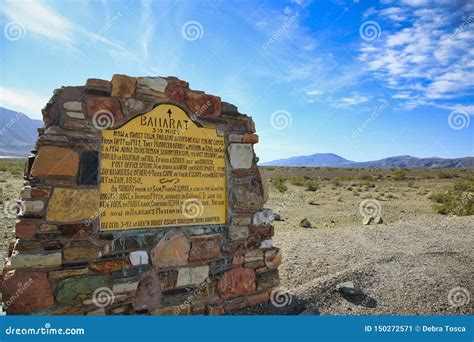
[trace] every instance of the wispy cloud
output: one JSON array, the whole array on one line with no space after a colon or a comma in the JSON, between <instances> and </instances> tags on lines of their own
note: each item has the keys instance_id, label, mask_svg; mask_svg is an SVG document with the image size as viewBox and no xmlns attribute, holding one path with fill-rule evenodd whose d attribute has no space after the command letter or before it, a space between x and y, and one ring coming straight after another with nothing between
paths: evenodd
<instances>
[{"instance_id":1,"label":"wispy cloud","mask_svg":"<svg viewBox=\"0 0 474 342\"><path fill-rule=\"evenodd\" d=\"M473 12L474 6L467 2L462 6L441 5L436 7L430 5L435 2L444 3L440 1L404 0L405 7L395 6L385 8L378 12L381 20L387 20L392 24L403 23L403 29L385 30L383 35L376 41L362 44L358 58L366 65L368 71L372 73L389 88L397 91L392 97L401 101L406 108L416 108L417 106L432 105L444 108L455 105L451 102L465 98L474 88L474 20Z\"/></svg>"},{"instance_id":2,"label":"wispy cloud","mask_svg":"<svg viewBox=\"0 0 474 342\"><path fill-rule=\"evenodd\" d=\"M12 89L0 86L0 106L4 107L28 114L31 117L37 119L42 119L41 110L44 107L48 100L47 98L28 91L21 91L17 89Z\"/></svg>"}]
</instances>

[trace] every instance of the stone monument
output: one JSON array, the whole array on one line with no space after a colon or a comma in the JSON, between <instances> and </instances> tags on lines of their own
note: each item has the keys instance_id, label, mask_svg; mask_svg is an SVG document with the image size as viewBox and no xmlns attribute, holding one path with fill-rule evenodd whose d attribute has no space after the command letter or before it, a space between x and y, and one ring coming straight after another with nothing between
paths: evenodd
<instances>
[{"instance_id":1,"label":"stone monument","mask_svg":"<svg viewBox=\"0 0 474 342\"><path fill-rule=\"evenodd\" d=\"M175 77L133 77L115 74L111 80L88 79L85 86L65 87L56 90L43 110L44 128L40 129L37 143L25 166L23 187L14 239L11 243L1 285L6 314L52 314L81 315L114 314L184 315L195 314L222 314L229 311L267 302L271 291L279 284L278 267L281 262L281 253L272 243L272 211L263 208L266 199L253 148L258 141L252 118L238 112L237 107L214 96L190 89L188 83Z\"/></svg>"}]
</instances>

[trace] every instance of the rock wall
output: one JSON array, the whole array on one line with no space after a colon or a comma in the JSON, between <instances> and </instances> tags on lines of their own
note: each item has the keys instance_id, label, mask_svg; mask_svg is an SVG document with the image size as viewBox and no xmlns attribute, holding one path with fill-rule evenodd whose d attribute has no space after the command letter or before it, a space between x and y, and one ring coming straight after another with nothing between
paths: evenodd
<instances>
[{"instance_id":1,"label":"rock wall","mask_svg":"<svg viewBox=\"0 0 474 342\"><path fill-rule=\"evenodd\" d=\"M43 110L44 128L40 129L37 143L25 166L25 185L21 195L21 207L2 280L3 303L8 314L150 314L154 315L193 314L222 314L227 311L267 302L272 289L278 285L278 267L281 261L280 250L271 244L273 212L262 208L266 200L252 145L259 141L252 118L238 112L237 107L214 96L190 89L188 83L173 77L132 77L115 74L111 80L88 79L85 86L63 87L54 91L54 95ZM214 128L225 137L226 149L228 212L226 224L101 232L99 228L100 207L99 202L99 170L101 129L118 126L141 114L148 112L161 103L175 104L184 110L194 122L205 127ZM104 111L113 115L108 122L101 122L96 113Z\"/></svg>"}]
</instances>

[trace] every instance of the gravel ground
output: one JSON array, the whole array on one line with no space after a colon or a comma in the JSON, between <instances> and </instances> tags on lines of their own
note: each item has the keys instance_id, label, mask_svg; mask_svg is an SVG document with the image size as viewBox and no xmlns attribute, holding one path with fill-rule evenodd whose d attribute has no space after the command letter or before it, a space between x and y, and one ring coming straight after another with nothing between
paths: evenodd
<instances>
[{"instance_id":1,"label":"gravel ground","mask_svg":"<svg viewBox=\"0 0 474 342\"><path fill-rule=\"evenodd\" d=\"M474 291L474 266L473 237L474 217L446 217L434 214L414 215L410 220L402 220L389 224L340 228L308 229L297 227L279 230L280 222L276 222L275 244L282 249L284 260L280 268L281 289L291 294L291 304L278 308L270 304L252 309L242 310L239 314L298 314L306 308L313 308L322 315L454 315L474 313L473 300L458 307L451 306L448 300L450 290L460 287L465 289L472 295ZM334 288L337 284L345 281L352 281L362 289L363 294L355 297L344 297ZM288 303L288 296L279 298Z\"/></svg>"}]
</instances>

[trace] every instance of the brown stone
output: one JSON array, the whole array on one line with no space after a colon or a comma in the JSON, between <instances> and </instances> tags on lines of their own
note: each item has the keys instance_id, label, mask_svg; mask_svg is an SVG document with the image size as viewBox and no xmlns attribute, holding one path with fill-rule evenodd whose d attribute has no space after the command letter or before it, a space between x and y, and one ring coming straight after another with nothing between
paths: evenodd
<instances>
[{"instance_id":1,"label":"brown stone","mask_svg":"<svg viewBox=\"0 0 474 342\"><path fill-rule=\"evenodd\" d=\"M23 239L17 239L15 243L14 248L16 251L21 252L39 252L41 249L41 243L39 240Z\"/></svg>"},{"instance_id":2,"label":"brown stone","mask_svg":"<svg viewBox=\"0 0 474 342\"><path fill-rule=\"evenodd\" d=\"M221 298L225 298L224 299L236 296L246 293L255 291L256 287L255 276L255 271L252 269L239 267L226 272L219 281L217 287Z\"/></svg>"},{"instance_id":3,"label":"brown stone","mask_svg":"<svg viewBox=\"0 0 474 342\"><path fill-rule=\"evenodd\" d=\"M167 77L168 85L171 85L188 89L189 87L189 83L185 81L179 79L175 77Z\"/></svg>"},{"instance_id":4,"label":"brown stone","mask_svg":"<svg viewBox=\"0 0 474 342\"><path fill-rule=\"evenodd\" d=\"M274 234L274 227L270 225L260 225L262 226L252 227L250 231L250 235L254 235L264 237L272 237Z\"/></svg>"},{"instance_id":5,"label":"brown stone","mask_svg":"<svg viewBox=\"0 0 474 342\"><path fill-rule=\"evenodd\" d=\"M234 256L232 260L232 264L235 265L242 265L244 263L245 257L242 255L238 256Z\"/></svg>"},{"instance_id":6,"label":"brown stone","mask_svg":"<svg viewBox=\"0 0 474 342\"><path fill-rule=\"evenodd\" d=\"M92 232L93 228L91 224L87 225L87 224L80 223L78 224L66 224L58 225L57 228L62 234L64 237L69 238L79 238L88 236Z\"/></svg>"},{"instance_id":7,"label":"brown stone","mask_svg":"<svg viewBox=\"0 0 474 342\"><path fill-rule=\"evenodd\" d=\"M49 192L46 190L38 188L31 188L31 197L34 198L43 198L47 196L48 196Z\"/></svg>"},{"instance_id":8,"label":"brown stone","mask_svg":"<svg viewBox=\"0 0 474 342\"><path fill-rule=\"evenodd\" d=\"M30 311L46 309L55 304L51 288L47 278L47 272L36 272L15 270L11 270L6 273L0 286L3 296L3 301L7 312L16 311Z\"/></svg>"},{"instance_id":9,"label":"brown stone","mask_svg":"<svg viewBox=\"0 0 474 342\"><path fill-rule=\"evenodd\" d=\"M246 242L242 242L230 242L226 243L223 247L223 252L224 250L225 254L229 256L233 256L240 253L245 251L247 248Z\"/></svg>"},{"instance_id":10,"label":"brown stone","mask_svg":"<svg viewBox=\"0 0 474 342\"><path fill-rule=\"evenodd\" d=\"M282 263L282 254L280 249L273 249L265 252L265 262L266 266L270 269L274 269L279 267L278 266Z\"/></svg>"},{"instance_id":11,"label":"brown stone","mask_svg":"<svg viewBox=\"0 0 474 342\"><path fill-rule=\"evenodd\" d=\"M111 87L111 83L107 80L90 78L91 79L87 79L86 84L86 88L94 89L99 90L104 90L110 92Z\"/></svg>"},{"instance_id":12,"label":"brown stone","mask_svg":"<svg viewBox=\"0 0 474 342\"><path fill-rule=\"evenodd\" d=\"M80 269L74 268L76 269L67 269L54 271L50 271L49 274L49 278L52 279L67 278L71 277L84 275L88 273L89 272L88 268L78 268Z\"/></svg>"},{"instance_id":13,"label":"brown stone","mask_svg":"<svg viewBox=\"0 0 474 342\"><path fill-rule=\"evenodd\" d=\"M261 293L253 295L248 296L247 299L250 306L261 304L265 303L269 301L269 293L267 292L263 292L265 293Z\"/></svg>"},{"instance_id":14,"label":"brown stone","mask_svg":"<svg viewBox=\"0 0 474 342\"><path fill-rule=\"evenodd\" d=\"M89 268L94 271L99 272L113 272L128 268L130 264L127 260L123 259L112 259L114 260L109 260L97 262L95 262L89 265Z\"/></svg>"},{"instance_id":15,"label":"brown stone","mask_svg":"<svg viewBox=\"0 0 474 342\"><path fill-rule=\"evenodd\" d=\"M46 219L52 222L62 222L66 223L98 217L99 203L99 193L97 189L85 189L55 188L48 204Z\"/></svg>"},{"instance_id":16,"label":"brown stone","mask_svg":"<svg viewBox=\"0 0 474 342\"><path fill-rule=\"evenodd\" d=\"M197 239L192 242L191 248L189 256L189 261L200 261L205 260L216 259L221 257L220 246L220 240L218 237L211 239Z\"/></svg>"},{"instance_id":17,"label":"brown stone","mask_svg":"<svg viewBox=\"0 0 474 342\"><path fill-rule=\"evenodd\" d=\"M31 175L34 177L61 176L68 176L73 177L77 174L79 163L79 154L72 149L52 146L44 146L39 148L39 150L32 167Z\"/></svg>"},{"instance_id":18,"label":"brown stone","mask_svg":"<svg viewBox=\"0 0 474 342\"><path fill-rule=\"evenodd\" d=\"M184 315L188 315L190 314L191 306L189 305L177 305L175 306L171 306L159 308L152 311L151 310L151 315L162 315L169 316Z\"/></svg>"},{"instance_id":19,"label":"brown stone","mask_svg":"<svg viewBox=\"0 0 474 342\"><path fill-rule=\"evenodd\" d=\"M182 88L174 86L168 85L166 89L165 90L165 95L170 99L179 102L184 102L185 100L185 90Z\"/></svg>"},{"instance_id":20,"label":"brown stone","mask_svg":"<svg viewBox=\"0 0 474 342\"><path fill-rule=\"evenodd\" d=\"M29 221L21 220L17 220L16 223L15 230L15 234L16 238L29 238L33 237L36 232L36 225L37 221L33 221L27 220Z\"/></svg>"},{"instance_id":21,"label":"brown stone","mask_svg":"<svg viewBox=\"0 0 474 342\"><path fill-rule=\"evenodd\" d=\"M244 134L242 140L243 143L257 144L259 142L259 138L257 134Z\"/></svg>"},{"instance_id":22,"label":"brown stone","mask_svg":"<svg viewBox=\"0 0 474 342\"><path fill-rule=\"evenodd\" d=\"M170 231L161 239L153 250L151 255L154 267L164 268L182 266L186 265L188 261L190 246L189 240L183 233Z\"/></svg>"},{"instance_id":23,"label":"brown stone","mask_svg":"<svg viewBox=\"0 0 474 342\"><path fill-rule=\"evenodd\" d=\"M82 241L71 241L68 245L64 246L63 250L64 262L69 263L87 261L95 259L99 257L100 249L94 244L87 240Z\"/></svg>"},{"instance_id":24,"label":"brown stone","mask_svg":"<svg viewBox=\"0 0 474 342\"><path fill-rule=\"evenodd\" d=\"M242 297L244 298L238 298L231 300L225 302L225 309L228 310L236 310L244 308L250 305L246 297Z\"/></svg>"},{"instance_id":25,"label":"brown stone","mask_svg":"<svg viewBox=\"0 0 474 342\"><path fill-rule=\"evenodd\" d=\"M185 100L186 104L190 110L194 113L199 116L211 116L215 117L220 115L221 107L221 101L220 97L209 95L202 92L191 91L187 91L185 95Z\"/></svg>"},{"instance_id":26,"label":"brown stone","mask_svg":"<svg viewBox=\"0 0 474 342\"><path fill-rule=\"evenodd\" d=\"M104 115L103 116L113 114L113 119L112 126L117 122L124 118L122 111L120 102L118 99L114 98L95 96L89 96L86 98L87 108L87 114L89 118L98 120L100 115Z\"/></svg>"},{"instance_id":27,"label":"brown stone","mask_svg":"<svg viewBox=\"0 0 474 342\"><path fill-rule=\"evenodd\" d=\"M118 97L123 97L128 98L133 96L135 90L136 84L136 79L125 75L115 74L112 78L112 91L111 96Z\"/></svg>"}]
</instances>

